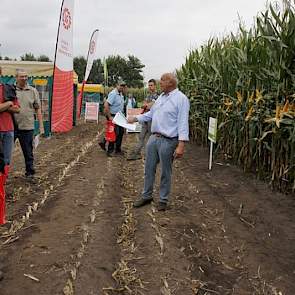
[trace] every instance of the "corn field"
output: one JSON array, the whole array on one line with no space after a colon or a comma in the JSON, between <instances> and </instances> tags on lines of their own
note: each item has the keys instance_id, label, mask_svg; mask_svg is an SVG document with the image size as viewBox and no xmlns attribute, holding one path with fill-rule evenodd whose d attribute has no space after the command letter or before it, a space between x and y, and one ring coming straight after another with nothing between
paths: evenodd
<instances>
[{"instance_id":1,"label":"corn field","mask_svg":"<svg viewBox=\"0 0 295 295\"><path fill-rule=\"evenodd\" d=\"M275 188L281 191L288 192L295 191L295 48L295 10L290 5L283 12L270 6L267 10L256 17L255 24L251 29L247 30L241 25L237 34L230 34L222 39L213 38L198 49L191 51L187 57L185 63L177 72L180 88L190 97L191 107L191 114L190 118L191 134L194 140L207 144L208 121L210 116L218 118L218 141L216 151L221 151L225 157L242 166L245 171L254 171L260 179L267 180Z\"/></svg>"}]
</instances>

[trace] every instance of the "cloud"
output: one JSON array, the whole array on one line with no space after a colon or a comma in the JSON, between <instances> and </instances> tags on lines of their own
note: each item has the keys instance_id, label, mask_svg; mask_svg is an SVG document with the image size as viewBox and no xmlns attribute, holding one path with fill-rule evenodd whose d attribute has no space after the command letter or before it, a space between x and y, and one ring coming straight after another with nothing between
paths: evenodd
<instances>
[{"instance_id":1,"label":"cloud","mask_svg":"<svg viewBox=\"0 0 295 295\"><path fill-rule=\"evenodd\" d=\"M145 65L145 77L159 77L162 72L170 71L180 66L184 61L189 50L204 43L212 36L221 36L231 31L236 31L238 26L238 18L241 17L247 26L251 25L256 14L265 8L265 0L256 0L251 2L242 0L181 0L152 0L146 1L130 0L126 1L114 0L103 1L91 0L75 0L74 36L74 55L86 55L88 48L89 39L93 30L97 28L100 29L97 56L101 57L113 54L118 54L122 55L133 54L140 58ZM4 56L18 57L29 51L37 55L46 54L53 60L61 0L40 1L36 0L19 1L15 0L1 0L0 37L0 54Z\"/></svg>"}]
</instances>

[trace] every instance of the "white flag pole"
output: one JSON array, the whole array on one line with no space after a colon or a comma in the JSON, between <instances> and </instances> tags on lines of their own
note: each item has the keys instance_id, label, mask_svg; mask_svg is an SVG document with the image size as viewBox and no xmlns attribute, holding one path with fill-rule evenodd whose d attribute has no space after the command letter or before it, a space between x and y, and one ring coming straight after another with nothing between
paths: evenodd
<instances>
[{"instance_id":1,"label":"white flag pole","mask_svg":"<svg viewBox=\"0 0 295 295\"><path fill-rule=\"evenodd\" d=\"M209 170L212 170L213 156L213 144L216 143L217 139L217 119L215 118L210 117L209 119L208 138L210 141L210 147L209 164Z\"/></svg>"},{"instance_id":2,"label":"white flag pole","mask_svg":"<svg viewBox=\"0 0 295 295\"><path fill-rule=\"evenodd\" d=\"M210 141L210 149L209 164L209 170L212 170L212 166L213 152L213 141Z\"/></svg>"}]
</instances>

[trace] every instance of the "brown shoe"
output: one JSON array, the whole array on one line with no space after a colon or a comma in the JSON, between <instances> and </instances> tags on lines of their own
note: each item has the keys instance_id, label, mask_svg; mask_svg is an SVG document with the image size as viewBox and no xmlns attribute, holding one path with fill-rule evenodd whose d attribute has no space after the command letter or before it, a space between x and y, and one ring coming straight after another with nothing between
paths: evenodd
<instances>
[{"instance_id":1,"label":"brown shoe","mask_svg":"<svg viewBox=\"0 0 295 295\"><path fill-rule=\"evenodd\" d=\"M163 202L159 202L157 206L157 210L160 211L166 211L167 209L167 203Z\"/></svg>"},{"instance_id":2,"label":"brown shoe","mask_svg":"<svg viewBox=\"0 0 295 295\"><path fill-rule=\"evenodd\" d=\"M153 201L153 198L143 199L145 198L140 197L140 198L136 200L133 204L133 207L138 208L150 203Z\"/></svg>"},{"instance_id":3,"label":"brown shoe","mask_svg":"<svg viewBox=\"0 0 295 295\"><path fill-rule=\"evenodd\" d=\"M0 281L3 280L4 276L4 274L1 270L0 272Z\"/></svg>"}]
</instances>

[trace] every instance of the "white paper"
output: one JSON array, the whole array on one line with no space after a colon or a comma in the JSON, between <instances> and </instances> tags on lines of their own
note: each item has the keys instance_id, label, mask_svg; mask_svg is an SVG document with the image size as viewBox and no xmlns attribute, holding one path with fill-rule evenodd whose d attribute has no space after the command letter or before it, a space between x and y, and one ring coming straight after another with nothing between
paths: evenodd
<instances>
[{"instance_id":1,"label":"white paper","mask_svg":"<svg viewBox=\"0 0 295 295\"><path fill-rule=\"evenodd\" d=\"M128 117L141 114L142 110L141 108L128 108L128 105L127 107L127 112L126 110L127 114L127 119L128 121ZM136 125L135 126L135 130L133 130L127 129L127 133L132 133L137 132L135 133L140 133L142 129L142 124L141 124L138 122L132 124Z\"/></svg>"},{"instance_id":2,"label":"white paper","mask_svg":"<svg viewBox=\"0 0 295 295\"><path fill-rule=\"evenodd\" d=\"M40 142L40 135L36 135L34 138L34 147L36 150Z\"/></svg>"},{"instance_id":3,"label":"white paper","mask_svg":"<svg viewBox=\"0 0 295 295\"><path fill-rule=\"evenodd\" d=\"M128 123L126 118L122 112L117 112L113 120L113 123L122 127L126 129L128 129L134 131L135 131L136 127L136 126L137 125Z\"/></svg>"}]
</instances>

